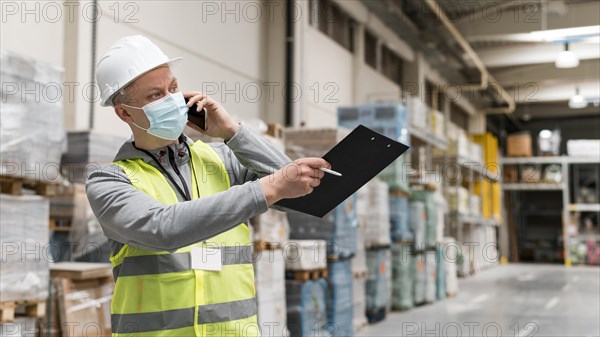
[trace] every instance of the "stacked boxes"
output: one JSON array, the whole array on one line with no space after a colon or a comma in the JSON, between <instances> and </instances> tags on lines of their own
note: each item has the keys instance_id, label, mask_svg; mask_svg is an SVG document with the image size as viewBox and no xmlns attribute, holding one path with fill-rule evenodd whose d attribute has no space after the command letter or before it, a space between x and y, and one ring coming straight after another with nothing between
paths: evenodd
<instances>
[{"instance_id":1,"label":"stacked boxes","mask_svg":"<svg viewBox=\"0 0 600 337\"><path fill-rule=\"evenodd\" d=\"M62 92L64 92L63 83L63 69L4 50L0 50L0 78L3 85L0 113L1 120L0 127L0 174L7 176L12 176L36 181L57 182L61 180L59 167L63 145L66 136L64 126Z\"/></svg>"},{"instance_id":2,"label":"stacked boxes","mask_svg":"<svg viewBox=\"0 0 600 337\"><path fill-rule=\"evenodd\" d=\"M389 208L391 228L391 237L393 241L413 241L413 234L410 225L410 221L409 202L407 197L401 193L390 193L389 200Z\"/></svg>"},{"instance_id":3,"label":"stacked boxes","mask_svg":"<svg viewBox=\"0 0 600 337\"><path fill-rule=\"evenodd\" d=\"M367 316L370 322L376 322L382 320L391 306L391 297L392 293L391 282L391 252L389 248L367 250L368 277L366 284L366 296Z\"/></svg>"},{"instance_id":4,"label":"stacked boxes","mask_svg":"<svg viewBox=\"0 0 600 337\"><path fill-rule=\"evenodd\" d=\"M355 331L357 331L367 324L366 313L366 276L359 277L355 274L353 278L353 291L352 295L354 311L353 318L353 326Z\"/></svg>"},{"instance_id":5,"label":"stacked boxes","mask_svg":"<svg viewBox=\"0 0 600 337\"><path fill-rule=\"evenodd\" d=\"M438 217L435 197L435 193L431 191L422 190L418 191L413 191L410 196L411 201L418 201L423 202L426 216L425 221L425 231L424 242L416 242L417 246L425 244L425 247L434 247L436 243L438 222L437 217Z\"/></svg>"},{"instance_id":6,"label":"stacked boxes","mask_svg":"<svg viewBox=\"0 0 600 337\"><path fill-rule=\"evenodd\" d=\"M390 242L390 220L388 188L387 184L378 179L373 179L359 190L357 194L359 199L357 204L358 214L362 222L365 223L365 236L364 245L367 247L389 246Z\"/></svg>"},{"instance_id":7,"label":"stacked boxes","mask_svg":"<svg viewBox=\"0 0 600 337\"><path fill-rule=\"evenodd\" d=\"M442 242L441 260L440 261L444 266L446 282L445 286L446 292L448 296L455 296L458 292L457 265L461 247L457 243L455 239L450 237L445 237Z\"/></svg>"},{"instance_id":8,"label":"stacked boxes","mask_svg":"<svg viewBox=\"0 0 600 337\"><path fill-rule=\"evenodd\" d=\"M427 303L433 303L436 299L437 266L436 259L435 250L427 250L416 254L415 255L415 267L414 292L414 301L416 305Z\"/></svg>"},{"instance_id":9,"label":"stacked boxes","mask_svg":"<svg viewBox=\"0 0 600 337\"><path fill-rule=\"evenodd\" d=\"M461 186L450 187L446 192L446 196L448 204L450 211L465 215L471 213L470 206L470 202L469 191L465 188Z\"/></svg>"},{"instance_id":10,"label":"stacked boxes","mask_svg":"<svg viewBox=\"0 0 600 337\"><path fill-rule=\"evenodd\" d=\"M428 106L418 97L409 97L407 100L407 110L410 117L410 123L411 127L415 127L422 130L426 130L431 123L429 121Z\"/></svg>"},{"instance_id":11,"label":"stacked boxes","mask_svg":"<svg viewBox=\"0 0 600 337\"><path fill-rule=\"evenodd\" d=\"M481 135L474 135L474 141L478 144L480 144L483 150L483 158L486 170L493 173L499 173L499 166L498 159L499 155L498 150L499 147L498 142L498 138L494 136L489 132Z\"/></svg>"},{"instance_id":12,"label":"stacked boxes","mask_svg":"<svg viewBox=\"0 0 600 337\"><path fill-rule=\"evenodd\" d=\"M446 286L447 282L447 275L446 264L444 260L444 254L443 247L438 247L436 250L436 299L439 300L446 298L447 294L447 290Z\"/></svg>"},{"instance_id":13,"label":"stacked boxes","mask_svg":"<svg viewBox=\"0 0 600 337\"><path fill-rule=\"evenodd\" d=\"M302 271L324 269L326 268L326 243L322 240L290 240L285 248L285 269L292 271Z\"/></svg>"},{"instance_id":14,"label":"stacked boxes","mask_svg":"<svg viewBox=\"0 0 600 337\"><path fill-rule=\"evenodd\" d=\"M349 134L351 130L343 128L321 128L317 129L295 128L286 128L284 132L286 152L290 158L295 159L303 157L321 157L325 154L338 143Z\"/></svg>"},{"instance_id":15,"label":"stacked boxes","mask_svg":"<svg viewBox=\"0 0 600 337\"><path fill-rule=\"evenodd\" d=\"M415 268L414 263L415 261L412 250L413 248L411 243L393 243L392 248L392 309L397 310L407 310L413 307L414 303L414 270Z\"/></svg>"},{"instance_id":16,"label":"stacked boxes","mask_svg":"<svg viewBox=\"0 0 600 337\"><path fill-rule=\"evenodd\" d=\"M414 241L416 246L420 247L424 244L425 240L425 225L427 216L425 210L425 204L420 201L411 201L409 206L410 212L410 220L411 224L414 234Z\"/></svg>"},{"instance_id":17,"label":"stacked boxes","mask_svg":"<svg viewBox=\"0 0 600 337\"><path fill-rule=\"evenodd\" d=\"M287 336L287 330L286 323L287 319L285 279L285 264L283 252L280 248L273 250L260 250L254 251L254 264L256 291L257 305L258 312L257 314L259 327L261 332L261 336L270 337L274 337Z\"/></svg>"},{"instance_id":18,"label":"stacked boxes","mask_svg":"<svg viewBox=\"0 0 600 337\"><path fill-rule=\"evenodd\" d=\"M445 117L443 113L439 111L433 110L432 111L431 116L432 128L432 132L435 137L445 140L446 139L445 124Z\"/></svg>"},{"instance_id":19,"label":"stacked boxes","mask_svg":"<svg viewBox=\"0 0 600 337\"><path fill-rule=\"evenodd\" d=\"M349 259L339 259L341 260L329 261L328 266L328 279L327 306L328 330L332 332L331 336L341 336L339 337L353 336L354 332L354 328L353 284L353 280L351 267L351 263Z\"/></svg>"},{"instance_id":20,"label":"stacked boxes","mask_svg":"<svg viewBox=\"0 0 600 337\"><path fill-rule=\"evenodd\" d=\"M38 196L16 196L0 194L0 224L0 237L3 246L2 253L2 271L0 275L0 290L3 302L12 301L36 301L45 300L48 295L50 253L48 249L49 238L48 231L49 203L48 199Z\"/></svg>"},{"instance_id":21,"label":"stacked boxes","mask_svg":"<svg viewBox=\"0 0 600 337\"><path fill-rule=\"evenodd\" d=\"M80 132L69 132L67 135L67 152L62 156L61 169L63 176L67 177L69 181L84 184L87 177L92 171L102 168L105 165L113 162L115 154L127 139L126 137L120 137L87 131Z\"/></svg>"},{"instance_id":22,"label":"stacked boxes","mask_svg":"<svg viewBox=\"0 0 600 337\"><path fill-rule=\"evenodd\" d=\"M288 324L287 325L291 337L316 336L321 336L325 335L324 329L326 328L326 310L327 282L321 278L317 280L298 281L296 280L286 280L286 287L287 317Z\"/></svg>"},{"instance_id":23,"label":"stacked boxes","mask_svg":"<svg viewBox=\"0 0 600 337\"><path fill-rule=\"evenodd\" d=\"M385 136L398 141L406 145L410 145L410 138L408 130L408 120L407 111L403 105L395 104L372 104L354 107L338 109L338 125L345 128L353 129L361 124ZM408 181L406 177L406 164L402 156L380 173L379 178L388 183L392 187L400 188L406 191L408 190Z\"/></svg>"},{"instance_id":24,"label":"stacked boxes","mask_svg":"<svg viewBox=\"0 0 600 337\"><path fill-rule=\"evenodd\" d=\"M358 224L358 220L356 206L356 194L346 200L323 218L319 218L299 212L288 212L288 218L290 229L290 238L302 240L327 240L327 255L333 257L339 257L348 258L354 255L356 247L356 232Z\"/></svg>"},{"instance_id":25,"label":"stacked boxes","mask_svg":"<svg viewBox=\"0 0 600 337\"><path fill-rule=\"evenodd\" d=\"M289 237L289 225L286 213L275 210L270 208L267 212L263 213L252 218L250 220L253 230L253 241L259 243L267 243L271 245L282 247L287 241Z\"/></svg>"}]
</instances>

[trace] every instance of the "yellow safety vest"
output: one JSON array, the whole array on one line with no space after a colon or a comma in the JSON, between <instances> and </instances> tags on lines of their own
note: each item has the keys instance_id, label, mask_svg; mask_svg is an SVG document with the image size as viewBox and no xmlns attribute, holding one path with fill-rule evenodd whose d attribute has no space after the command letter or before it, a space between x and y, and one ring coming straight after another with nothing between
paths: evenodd
<instances>
[{"instance_id":1,"label":"yellow safety vest","mask_svg":"<svg viewBox=\"0 0 600 337\"><path fill-rule=\"evenodd\" d=\"M246 224L241 225L209 239L180 249L173 253L145 250L125 244L122 249L110 258L115 278L115 288L111 306L112 336L160 337L217 336L231 335L238 336L260 336L257 320L250 231ZM190 147L192 164L196 174L192 174L193 199L198 198L197 189L203 197L227 190L231 185L224 164L212 148L202 142L197 142ZM178 202L176 194L160 171L139 159L114 162L123 169L134 186L165 205L170 205ZM192 247L203 247L207 251L221 249L222 271L191 269L191 253ZM202 226L202 216L198 214L198 226Z\"/></svg>"}]
</instances>

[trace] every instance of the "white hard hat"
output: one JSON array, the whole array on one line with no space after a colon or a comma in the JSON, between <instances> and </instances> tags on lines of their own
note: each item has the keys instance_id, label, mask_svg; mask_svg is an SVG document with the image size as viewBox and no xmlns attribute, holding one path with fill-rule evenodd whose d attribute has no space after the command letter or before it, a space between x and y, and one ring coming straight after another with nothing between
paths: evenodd
<instances>
[{"instance_id":1,"label":"white hard hat","mask_svg":"<svg viewBox=\"0 0 600 337\"><path fill-rule=\"evenodd\" d=\"M97 65L96 75L101 95L101 106L112 106L112 98L115 93L149 71L163 65L168 65L171 67L178 63L182 58L169 59L154 43L144 36L138 35L125 37L116 42L102 57L99 61Z\"/></svg>"}]
</instances>

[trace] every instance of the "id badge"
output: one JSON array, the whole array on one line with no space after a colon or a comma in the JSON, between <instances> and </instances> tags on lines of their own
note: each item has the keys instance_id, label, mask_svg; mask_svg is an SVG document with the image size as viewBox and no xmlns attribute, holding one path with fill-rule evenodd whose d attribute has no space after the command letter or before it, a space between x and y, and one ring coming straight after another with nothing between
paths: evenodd
<instances>
[{"instance_id":1,"label":"id badge","mask_svg":"<svg viewBox=\"0 0 600 337\"><path fill-rule=\"evenodd\" d=\"M222 268L221 251L219 248L213 248L193 247L191 251L191 268L196 270L217 271L221 271Z\"/></svg>"}]
</instances>

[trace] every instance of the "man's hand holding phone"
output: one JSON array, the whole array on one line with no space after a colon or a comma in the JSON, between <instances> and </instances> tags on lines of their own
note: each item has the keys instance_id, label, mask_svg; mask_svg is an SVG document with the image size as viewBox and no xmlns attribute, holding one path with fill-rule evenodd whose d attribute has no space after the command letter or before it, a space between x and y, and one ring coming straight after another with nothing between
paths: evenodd
<instances>
[{"instance_id":1,"label":"man's hand holding phone","mask_svg":"<svg viewBox=\"0 0 600 337\"><path fill-rule=\"evenodd\" d=\"M211 137L220 138L227 140L232 138L239 128L239 124L234 121L223 106L208 96L198 92L184 92L183 94L186 99L188 108L194 107L194 111L188 111L188 126L193 128ZM205 108L205 116L203 119L202 112ZM202 124L204 120L204 129Z\"/></svg>"}]
</instances>

